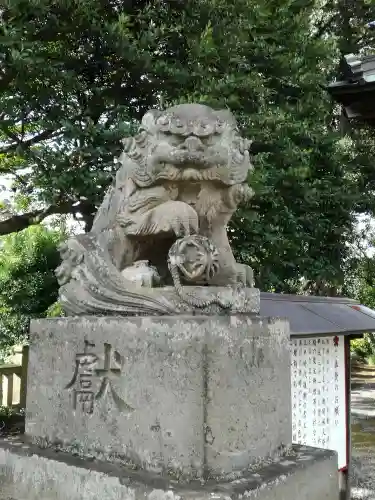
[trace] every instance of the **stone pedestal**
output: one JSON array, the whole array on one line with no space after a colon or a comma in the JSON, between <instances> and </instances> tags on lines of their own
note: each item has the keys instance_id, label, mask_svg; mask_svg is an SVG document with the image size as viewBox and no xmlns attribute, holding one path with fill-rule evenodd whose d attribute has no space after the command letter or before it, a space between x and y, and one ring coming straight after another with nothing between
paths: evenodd
<instances>
[{"instance_id":1,"label":"stone pedestal","mask_svg":"<svg viewBox=\"0 0 375 500\"><path fill-rule=\"evenodd\" d=\"M25 499L53 500L143 498L153 500L167 498L233 498L243 494L261 499L337 500L337 461L333 453L291 447L290 367L288 323L284 320L264 318L251 315L116 318L102 317L64 318L31 322L26 423L26 440L16 443L0 442L0 474L3 478L0 500L15 498L22 500L27 491L33 491ZM315 480L320 475L319 488Z\"/></svg>"},{"instance_id":2,"label":"stone pedestal","mask_svg":"<svg viewBox=\"0 0 375 500\"><path fill-rule=\"evenodd\" d=\"M337 458L335 453L329 451L296 446L284 459L265 465L253 471L246 471L240 478L224 481L209 480L203 483L199 481L185 482L144 471L135 470L108 463L79 458L65 453L38 449L20 440L6 441L0 439L0 500L7 500L239 500L243 498L258 500L338 500Z\"/></svg>"},{"instance_id":3,"label":"stone pedestal","mask_svg":"<svg viewBox=\"0 0 375 500\"><path fill-rule=\"evenodd\" d=\"M43 320L32 322L30 344L26 432L35 442L99 458L104 458L149 470L200 478L205 474L221 476L267 458L274 458L291 445L289 349L288 325L282 320L272 320L248 316L204 317L91 318Z\"/></svg>"}]
</instances>

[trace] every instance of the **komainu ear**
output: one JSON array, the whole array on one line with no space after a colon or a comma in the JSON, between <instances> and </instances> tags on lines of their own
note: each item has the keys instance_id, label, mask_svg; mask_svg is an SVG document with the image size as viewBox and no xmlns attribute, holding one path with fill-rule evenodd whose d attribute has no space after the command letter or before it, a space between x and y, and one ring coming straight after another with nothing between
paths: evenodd
<instances>
[{"instance_id":1,"label":"komainu ear","mask_svg":"<svg viewBox=\"0 0 375 500\"><path fill-rule=\"evenodd\" d=\"M233 126L233 128L236 128L237 126L237 122L233 114L227 109L221 109L223 110L216 111L215 114L217 115L218 119L228 124Z\"/></svg>"},{"instance_id":2,"label":"komainu ear","mask_svg":"<svg viewBox=\"0 0 375 500\"><path fill-rule=\"evenodd\" d=\"M134 138L132 137L127 137L120 140L122 141L120 141L123 145L123 151L126 153L130 151L132 147L134 142Z\"/></svg>"},{"instance_id":3,"label":"komainu ear","mask_svg":"<svg viewBox=\"0 0 375 500\"><path fill-rule=\"evenodd\" d=\"M252 149L253 141L248 139L244 139L244 149L248 151L249 151L250 155L252 153Z\"/></svg>"},{"instance_id":4,"label":"komainu ear","mask_svg":"<svg viewBox=\"0 0 375 500\"><path fill-rule=\"evenodd\" d=\"M156 123L157 119L164 113L162 111L155 109L151 109L143 116L141 124L141 129L143 129L147 131L148 132L152 133L155 128Z\"/></svg>"}]
</instances>

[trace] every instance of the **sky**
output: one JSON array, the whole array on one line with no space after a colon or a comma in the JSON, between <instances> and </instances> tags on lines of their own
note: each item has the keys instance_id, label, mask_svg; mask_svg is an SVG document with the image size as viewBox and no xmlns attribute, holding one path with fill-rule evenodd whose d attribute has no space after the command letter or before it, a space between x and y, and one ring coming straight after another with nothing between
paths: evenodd
<instances>
[{"instance_id":1,"label":"sky","mask_svg":"<svg viewBox=\"0 0 375 500\"><path fill-rule=\"evenodd\" d=\"M0 176L0 201L11 201L13 193L9 190L12 182L11 177L2 175L4 176ZM66 220L67 227L68 231L72 234L78 234L84 232L83 224L73 218L73 216L68 216ZM43 222L47 227L54 221L58 220L59 215L53 215L45 218Z\"/></svg>"}]
</instances>

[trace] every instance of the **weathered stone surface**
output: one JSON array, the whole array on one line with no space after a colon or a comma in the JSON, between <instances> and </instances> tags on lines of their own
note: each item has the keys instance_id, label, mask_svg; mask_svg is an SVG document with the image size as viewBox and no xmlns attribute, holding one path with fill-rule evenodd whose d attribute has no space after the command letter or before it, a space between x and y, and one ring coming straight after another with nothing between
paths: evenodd
<instances>
[{"instance_id":1,"label":"weathered stone surface","mask_svg":"<svg viewBox=\"0 0 375 500\"><path fill-rule=\"evenodd\" d=\"M188 317L100 318L67 318L33 321L31 325L26 431L37 443L77 452L84 456L92 456L169 474L200 477L205 474L222 475L246 468L249 464L281 454L291 443L291 434L289 333L287 321L239 315L216 317L202 316ZM96 346L88 346L85 355L76 358L77 354L84 353L84 340ZM76 409L72 406L77 388L87 393L76 394Z\"/></svg>"},{"instance_id":2,"label":"weathered stone surface","mask_svg":"<svg viewBox=\"0 0 375 500\"><path fill-rule=\"evenodd\" d=\"M222 471L239 470L257 460L280 453L292 442L291 433L291 423L289 351L287 340L290 336L286 322L263 319L260 324L253 321L247 326L240 316L231 317L229 328L220 335L211 335L207 344L208 384L206 418L209 434L206 438L206 459L210 469L219 475Z\"/></svg>"},{"instance_id":3,"label":"weathered stone surface","mask_svg":"<svg viewBox=\"0 0 375 500\"><path fill-rule=\"evenodd\" d=\"M48 450L41 451L19 440L10 441L0 440L0 500L100 500L238 500L242 498L253 498L257 500L338 500L337 456L334 452L312 448L294 447L293 452L282 460L264 466L241 477L225 482L209 481L205 483L194 482L182 484L177 481L155 476L148 472L134 471L114 465L84 460Z\"/></svg>"},{"instance_id":4,"label":"weathered stone surface","mask_svg":"<svg viewBox=\"0 0 375 500\"><path fill-rule=\"evenodd\" d=\"M240 137L234 116L227 110L216 111L207 106L196 104L181 104L163 111L151 110L143 117L138 136L123 141L124 147L115 181L108 191L96 216L90 233L73 237L61 246L62 265L55 271L60 284L60 301L69 315L94 314L110 314L115 303L119 312L126 315L149 314L174 314L173 308L164 294L164 287L175 285L180 271L195 268L193 273L185 273L180 277L196 285L201 284L218 287L233 286L254 287L253 273L250 267L236 262L227 235L227 225L239 204L251 198L253 193L247 182L247 177L252 168L249 151L252 142ZM193 301L176 285L175 302L189 302L193 310L205 307L205 301ZM171 266L169 255L171 248L178 249L178 257ZM185 262L190 260L193 245L197 250L194 261L188 267ZM151 292L150 288L159 286L159 302ZM217 305L229 314L233 309L217 301ZM184 251L189 248L190 256ZM140 277L140 264L143 270Z\"/></svg>"},{"instance_id":5,"label":"weathered stone surface","mask_svg":"<svg viewBox=\"0 0 375 500\"><path fill-rule=\"evenodd\" d=\"M66 245L68 256L60 266L69 268L72 278L68 286L60 288L60 300L64 307L72 316L85 315L118 315L122 316L145 315L205 314L216 315L243 313L259 313L260 305L260 293L258 289L236 285L223 287L211 286L183 286L175 280L176 286L153 287L149 286L141 286L139 282L151 284L156 275L154 268L150 267L146 269L143 261L142 278L136 264L120 272L112 265L107 251L100 246L94 236L89 234L83 234L69 240ZM175 264L171 268L174 278L178 272ZM182 256L173 254L174 260L182 261ZM144 279L147 274L149 279Z\"/></svg>"}]
</instances>

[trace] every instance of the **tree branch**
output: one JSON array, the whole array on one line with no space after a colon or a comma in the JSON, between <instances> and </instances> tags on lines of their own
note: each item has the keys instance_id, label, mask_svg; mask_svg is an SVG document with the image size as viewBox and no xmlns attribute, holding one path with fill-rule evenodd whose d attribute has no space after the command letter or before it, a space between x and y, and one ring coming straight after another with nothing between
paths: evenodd
<instances>
[{"instance_id":1,"label":"tree branch","mask_svg":"<svg viewBox=\"0 0 375 500\"><path fill-rule=\"evenodd\" d=\"M74 201L53 205L51 205L45 209L36 210L23 214L15 214L1 221L1 215L0 218L0 235L5 235L23 230L29 227L29 226L38 224L47 217L54 214L67 214L79 211L79 205L75 205Z\"/></svg>"},{"instance_id":2,"label":"tree branch","mask_svg":"<svg viewBox=\"0 0 375 500\"><path fill-rule=\"evenodd\" d=\"M22 141L15 137L11 133L11 135L6 132L6 130L2 130L11 138L18 141L11 144L0 149L0 154L7 153L14 151L19 147L26 149L35 144L44 140L49 139L53 137L58 134L59 131L48 129L39 134L25 141Z\"/></svg>"}]
</instances>

